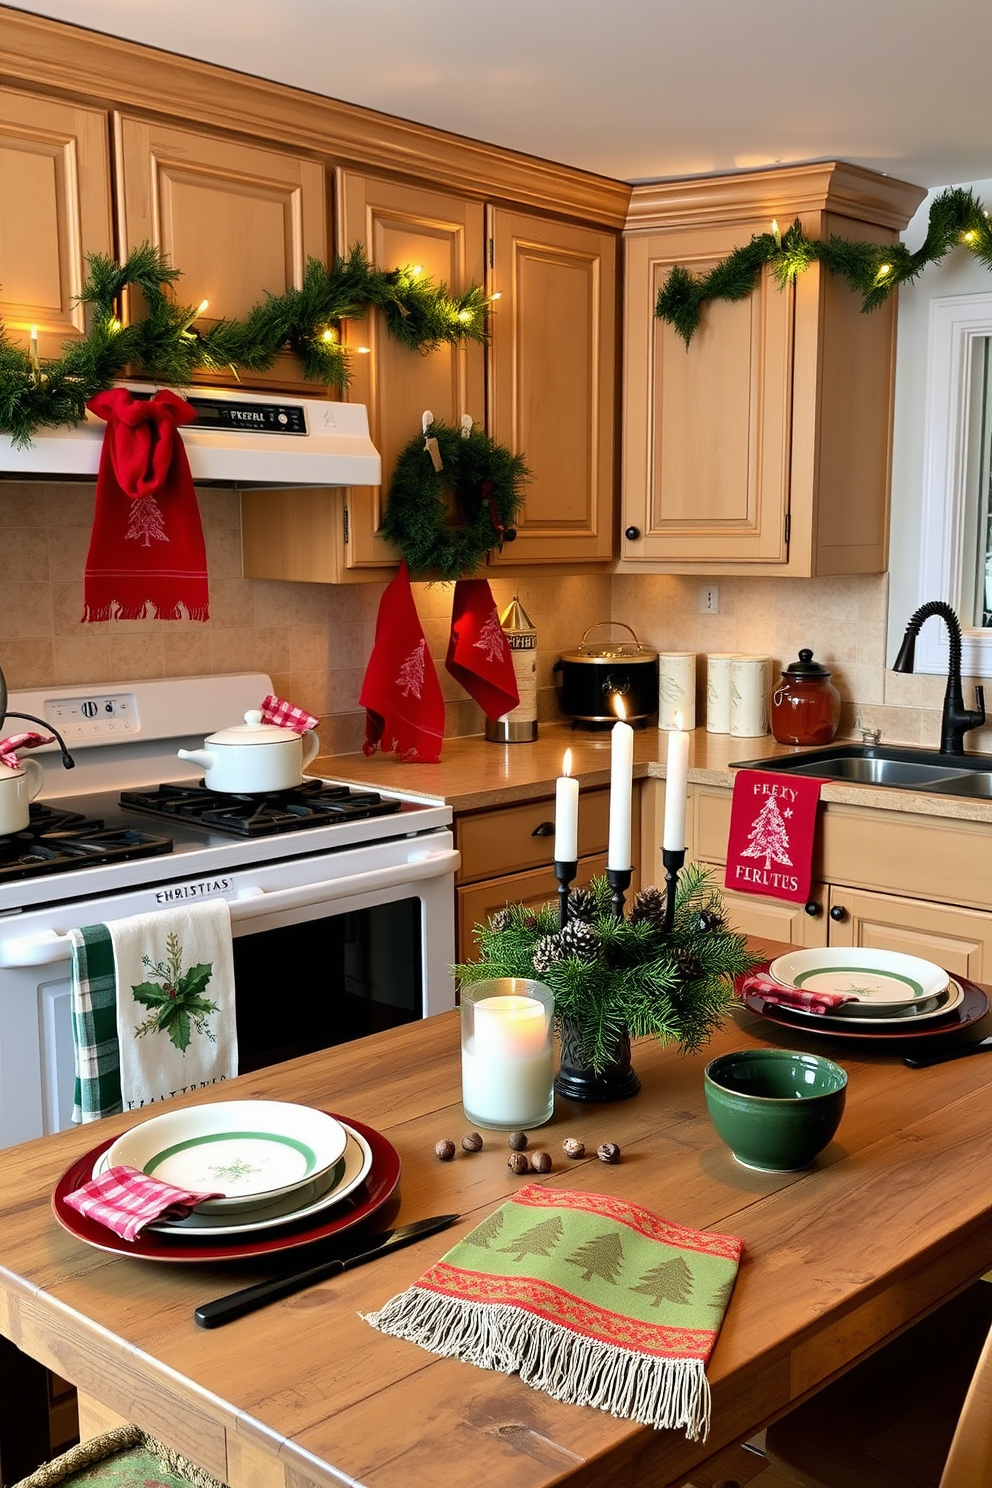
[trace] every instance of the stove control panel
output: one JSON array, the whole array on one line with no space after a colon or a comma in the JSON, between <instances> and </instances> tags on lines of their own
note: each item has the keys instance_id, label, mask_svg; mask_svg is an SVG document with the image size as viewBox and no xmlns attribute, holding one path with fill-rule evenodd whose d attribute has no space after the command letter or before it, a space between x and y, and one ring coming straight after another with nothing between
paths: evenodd
<instances>
[{"instance_id":1,"label":"stove control panel","mask_svg":"<svg viewBox=\"0 0 992 1488\"><path fill-rule=\"evenodd\" d=\"M45 716L63 735L67 743L110 743L138 734L140 725L136 696L129 692L115 692L46 701Z\"/></svg>"}]
</instances>

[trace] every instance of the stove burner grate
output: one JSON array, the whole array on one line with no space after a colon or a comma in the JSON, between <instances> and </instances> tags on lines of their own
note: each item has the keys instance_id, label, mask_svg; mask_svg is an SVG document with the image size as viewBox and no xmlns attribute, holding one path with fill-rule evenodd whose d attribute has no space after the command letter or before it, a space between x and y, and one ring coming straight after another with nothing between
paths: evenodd
<instances>
[{"instance_id":1,"label":"stove burner grate","mask_svg":"<svg viewBox=\"0 0 992 1488\"><path fill-rule=\"evenodd\" d=\"M0 838L0 882L67 871L84 866L92 866L171 853L173 849L173 839L125 828L106 828L103 820L32 803L28 827L21 832Z\"/></svg>"},{"instance_id":2,"label":"stove burner grate","mask_svg":"<svg viewBox=\"0 0 992 1488\"><path fill-rule=\"evenodd\" d=\"M254 837L277 835L314 827L387 815L401 810L402 802L374 793L312 779L288 791L257 793L226 793L210 790L201 783L187 786L166 784L142 790L121 792L120 805L146 814L175 819L235 836Z\"/></svg>"}]
</instances>

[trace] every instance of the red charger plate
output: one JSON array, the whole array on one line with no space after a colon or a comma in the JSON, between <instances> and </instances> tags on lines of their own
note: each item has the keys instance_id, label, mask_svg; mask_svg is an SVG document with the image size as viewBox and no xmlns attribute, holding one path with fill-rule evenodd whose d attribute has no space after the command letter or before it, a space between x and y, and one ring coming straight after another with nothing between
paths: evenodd
<instances>
[{"instance_id":1,"label":"red charger plate","mask_svg":"<svg viewBox=\"0 0 992 1488\"><path fill-rule=\"evenodd\" d=\"M201 1243L173 1238L164 1232L146 1229L132 1242L126 1241L105 1226L84 1216L65 1202L67 1196L91 1179L95 1162L117 1137L109 1138L75 1161L61 1176L54 1191L52 1205L56 1219L71 1235L99 1249L130 1257L174 1263L183 1263L243 1259L293 1249L344 1231L365 1221L387 1202L398 1185L402 1165L397 1151L383 1135L353 1118L336 1115L367 1140L372 1156L370 1172L362 1185L342 1205L297 1226L285 1225L267 1235L252 1231L255 1238L224 1237Z\"/></svg>"},{"instance_id":2,"label":"red charger plate","mask_svg":"<svg viewBox=\"0 0 992 1488\"><path fill-rule=\"evenodd\" d=\"M880 1040L901 1042L908 1039L933 1039L968 1028L985 1016L989 1009L989 998L981 987L956 974L954 978L964 992L961 1003L944 1017L927 1020L920 1026L858 1027L826 1014L817 1019L795 1016L791 1010L781 1004L767 1003L758 991L745 993L741 1004L752 1012L772 1023L797 1031L811 1033L823 1038L872 1042ZM766 965L755 970L766 970Z\"/></svg>"}]
</instances>

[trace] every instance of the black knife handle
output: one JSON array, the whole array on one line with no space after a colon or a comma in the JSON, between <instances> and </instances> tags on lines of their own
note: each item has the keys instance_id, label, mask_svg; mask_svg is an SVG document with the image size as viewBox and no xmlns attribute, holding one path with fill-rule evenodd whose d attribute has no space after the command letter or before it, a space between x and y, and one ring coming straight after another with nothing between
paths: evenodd
<instances>
[{"instance_id":1,"label":"black knife handle","mask_svg":"<svg viewBox=\"0 0 992 1488\"><path fill-rule=\"evenodd\" d=\"M195 1322L203 1328L216 1327L242 1316L267 1303L288 1295L345 1271L345 1262L339 1259L324 1263L309 1270L252 1285L197 1307L194 1313Z\"/></svg>"},{"instance_id":2,"label":"black knife handle","mask_svg":"<svg viewBox=\"0 0 992 1488\"><path fill-rule=\"evenodd\" d=\"M992 1035L983 1039L949 1051L937 1051L929 1054L909 1055L904 1056L904 1064L912 1068L923 1068L963 1057L980 1052L992 1050Z\"/></svg>"}]
</instances>

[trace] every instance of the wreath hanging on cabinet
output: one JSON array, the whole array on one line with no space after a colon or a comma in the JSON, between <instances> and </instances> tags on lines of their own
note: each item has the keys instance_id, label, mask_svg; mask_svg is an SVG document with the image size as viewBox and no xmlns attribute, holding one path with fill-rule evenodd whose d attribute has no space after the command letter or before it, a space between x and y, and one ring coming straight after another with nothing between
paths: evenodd
<instances>
[{"instance_id":1,"label":"wreath hanging on cabinet","mask_svg":"<svg viewBox=\"0 0 992 1488\"><path fill-rule=\"evenodd\" d=\"M517 537L513 527L523 503L522 485L531 477L521 454L514 454L474 427L453 428L440 420L426 421L422 435L415 436L400 453L389 489L381 533L400 550L412 575L452 580L468 576L478 568L488 554Z\"/></svg>"}]
</instances>

